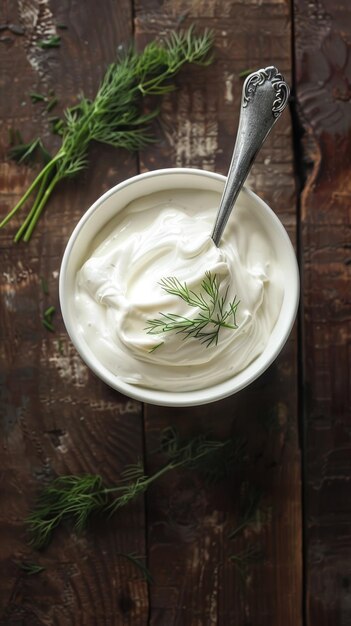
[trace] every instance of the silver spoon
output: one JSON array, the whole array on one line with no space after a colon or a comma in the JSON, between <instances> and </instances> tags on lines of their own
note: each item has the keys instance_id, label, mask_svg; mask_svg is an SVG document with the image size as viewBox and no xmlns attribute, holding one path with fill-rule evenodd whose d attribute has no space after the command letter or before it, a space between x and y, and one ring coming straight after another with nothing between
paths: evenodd
<instances>
[{"instance_id":1,"label":"silver spoon","mask_svg":"<svg viewBox=\"0 0 351 626\"><path fill-rule=\"evenodd\" d=\"M283 77L273 65L258 70L247 77L243 86L239 124L236 141L226 183L221 200L212 235L213 242L218 246L223 232L238 195L246 179L255 158L265 139L287 104L290 90Z\"/></svg>"}]
</instances>

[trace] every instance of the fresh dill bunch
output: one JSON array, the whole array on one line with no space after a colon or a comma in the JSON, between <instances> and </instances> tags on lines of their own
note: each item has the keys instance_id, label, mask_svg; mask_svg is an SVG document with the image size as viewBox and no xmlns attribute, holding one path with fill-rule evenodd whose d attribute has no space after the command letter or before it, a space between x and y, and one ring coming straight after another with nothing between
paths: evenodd
<instances>
[{"instance_id":1,"label":"fresh dill bunch","mask_svg":"<svg viewBox=\"0 0 351 626\"><path fill-rule=\"evenodd\" d=\"M75 529L78 533L83 530L92 514L98 513L110 516L146 490L157 480L166 473L179 467L185 467L194 468L200 460L229 445L229 441L224 441L213 440L202 435L185 440L179 438L175 430L166 434L161 443L161 450L168 455L168 462L152 475L147 476L140 462L126 467L121 475L117 485L106 487L100 475L85 475L79 476L71 475L58 477L45 487L39 497L36 506L28 518L28 527L33 547L42 548L50 541L53 531L66 519L71 519Z\"/></svg>"},{"instance_id":2,"label":"fresh dill bunch","mask_svg":"<svg viewBox=\"0 0 351 626\"><path fill-rule=\"evenodd\" d=\"M236 320L237 309L240 303L235 296L233 300L227 303L229 286L226 290L224 296L220 296L219 284L216 276L207 271L201 284L202 292L196 293L188 288L187 283L181 283L177 278L173 276L162 279L159 283L165 292L176 296L183 300L188 306L199 310L198 314L194 318L171 313L160 313L161 317L147 320L146 330L148 334L155 335L170 332L184 335L184 339L191 337L195 338L208 347L218 344L219 333L222 328L236 330L238 326ZM164 343L160 342L149 351L153 352Z\"/></svg>"},{"instance_id":3,"label":"fresh dill bunch","mask_svg":"<svg viewBox=\"0 0 351 626\"><path fill-rule=\"evenodd\" d=\"M196 36L192 27L185 31L175 32L162 42L153 41L140 53L132 49L122 55L108 67L94 100L90 100L82 95L78 104L65 110L63 122L59 127L62 143L58 151L42 169L17 204L0 223L0 227L4 227L34 193L35 198L27 215L15 236L14 241L29 240L40 216L56 186L62 179L76 175L88 165L88 146L94 141L133 151L137 151L154 139L148 128L149 121L158 114L157 109L146 115L140 112L142 98L148 95L162 95L175 88L170 81L187 62L206 65L211 62L210 51L213 39L211 31L206 30L201 36Z\"/></svg>"},{"instance_id":4,"label":"fresh dill bunch","mask_svg":"<svg viewBox=\"0 0 351 626\"><path fill-rule=\"evenodd\" d=\"M36 548L41 548L49 542L53 530L61 523L64 518L69 516L73 518L76 530L80 531L85 525L89 516L95 511L100 510L108 505L108 497L104 490L102 478L98 475L90 475L78 476L69 475L56 478L50 484L45 487L38 500L35 508L28 518L28 525L31 538L31 545Z\"/></svg>"}]
</instances>

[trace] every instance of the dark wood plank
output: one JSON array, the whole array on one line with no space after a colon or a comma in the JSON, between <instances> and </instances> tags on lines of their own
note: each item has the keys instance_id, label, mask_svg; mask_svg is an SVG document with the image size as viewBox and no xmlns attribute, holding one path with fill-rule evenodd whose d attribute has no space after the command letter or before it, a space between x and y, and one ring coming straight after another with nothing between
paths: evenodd
<instances>
[{"instance_id":1,"label":"dark wood plank","mask_svg":"<svg viewBox=\"0 0 351 626\"><path fill-rule=\"evenodd\" d=\"M264 376L247 390L218 404L182 410L146 406L146 451L148 472L156 466L157 459L151 454L161 430L170 424L178 427L183 434L211 430L221 436L227 436L232 432L247 439L248 461L240 466L233 482L210 490L199 476L185 472L170 476L149 494L147 505L149 564L156 583L150 589L152 626L182 626L244 624L299 626L302 622L300 462L297 434L297 371L296 338L295 333L276 362ZM163 148L151 147L141 155L141 166L144 170L167 166L190 166L226 172L229 164L237 122L242 83L238 75L243 70L275 63L288 78L291 65L290 47L291 23L287 3L235 3L229 2L161 3L150 0L136 3L136 36L139 46L158 33L195 22L200 30L206 27L214 29L216 45L216 63L208 69L186 68L178 78L178 91L164 99L161 112L161 124L156 128ZM263 149L250 178L250 184L276 209L295 240L296 200L294 184L291 122L287 113ZM229 530L238 524L241 494L245 484L259 483L264 493L262 505L267 514L265 522L252 525L233 543L228 540ZM263 561L249 566L244 587L238 570L228 557L259 545L263 550Z\"/></svg>"},{"instance_id":2,"label":"dark wood plank","mask_svg":"<svg viewBox=\"0 0 351 626\"><path fill-rule=\"evenodd\" d=\"M64 528L43 554L33 553L27 545L24 522L38 490L55 474L98 472L111 484L118 479L120 469L142 455L142 420L141 405L112 391L88 372L68 340L58 311L55 317L56 334L47 333L41 322L44 309L53 303L58 309L58 273L63 250L70 232L86 208L108 187L137 172L137 160L123 153L99 147L92 149L90 169L73 182L64 183L53 198L29 245L13 245L12 238L20 218L1 231L1 439L0 472L2 493L0 519L1 601L0 624L57 624L61 626L79 624L145 624L148 608L147 588L138 571L117 553L145 553L144 510L142 499L108 524L78 537ZM93 96L108 63L114 59L117 46L132 37L131 2L72 2L50 3L45 0L2 4L1 23L19 24L25 29L24 37L1 30L0 61L2 79L1 118L1 143L2 147L0 208L2 216L14 205L33 177L32 169L14 164L6 158L8 127L19 129L27 141L39 133L51 151L57 146L57 139L50 133L46 115L40 104L33 105L28 95L32 91L47 93L52 87L60 100L58 111L74 102L79 92ZM27 559L42 564L46 570L35 576L25 576L16 563ZM42 52L36 42L56 32L62 36L61 47ZM49 295L44 294L40 285L41 276L48 282ZM68 30L57 31L58 23L67 24Z\"/></svg>"},{"instance_id":3,"label":"dark wood plank","mask_svg":"<svg viewBox=\"0 0 351 626\"><path fill-rule=\"evenodd\" d=\"M351 531L350 480L351 465L350 410L350 225L351 108L350 103L351 67L350 61L351 7L349 3L326 0L322 3L312 3L302 0L295 0L297 90L299 118L303 131L302 152L300 156L306 178L301 201L301 253L304 266L304 380L306 389L305 424L306 556L307 590L306 605L308 626L340 626L351 622L350 585Z\"/></svg>"}]
</instances>

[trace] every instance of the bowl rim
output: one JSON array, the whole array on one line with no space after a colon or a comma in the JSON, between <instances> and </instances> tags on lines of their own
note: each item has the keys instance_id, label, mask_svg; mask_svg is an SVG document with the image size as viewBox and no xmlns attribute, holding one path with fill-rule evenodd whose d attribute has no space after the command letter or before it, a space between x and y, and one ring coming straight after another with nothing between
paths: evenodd
<instances>
[{"instance_id":1,"label":"bowl rim","mask_svg":"<svg viewBox=\"0 0 351 626\"><path fill-rule=\"evenodd\" d=\"M242 192L261 205L268 212L285 239L285 243L288 248L294 270L294 280L289 281L289 291L293 294L294 305L290 310L290 319L288 319L282 339L261 366L235 385L229 383L236 379L233 377L207 388L190 391L167 391L152 389L125 382L119 379L96 359L91 358L90 353L86 351L75 330L71 319L65 285L67 279L70 256L76 241L83 227L106 200L123 189L144 179L160 176L178 174L205 177L225 184L226 176L214 172L193 168L172 167L153 170L138 174L122 181L105 192L86 210L72 231L63 254L59 275L59 300L65 328L75 348L85 364L104 382L117 391L133 399L146 403L162 406L176 407L197 406L218 401L236 393L250 384L265 372L276 358L284 346L290 334L295 321L299 303L300 285L298 264L293 246L283 224L266 202L250 189L244 186Z\"/></svg>"}]
</instances>

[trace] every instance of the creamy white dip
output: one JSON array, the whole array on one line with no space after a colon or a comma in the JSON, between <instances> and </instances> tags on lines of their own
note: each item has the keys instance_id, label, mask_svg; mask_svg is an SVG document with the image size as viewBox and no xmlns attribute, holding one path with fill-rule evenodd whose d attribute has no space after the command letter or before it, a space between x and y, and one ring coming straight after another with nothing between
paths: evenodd
<instances>
[{"instance_id":1,"label":"creamy white dip","mask_svg":"<svg viewBox=\"0 0 351 626\"><path fill-rule=\"evenodd\" d=\"M74 304L78 328L92 351L105 367L123 381L150 388L171 391L184 391L200 389L225 380L240 372L263 352L279 314L284 294L283 279L270 237L263 224L238 204L233 212L218 249L210 237L220 197L219 193L207 191L174 189L148 195L129 204L99 234L93 244L89 255L77 275ZM160 312L192 317L199 315L199 310L190 307L177 296L166 293L159 283L163 278L174 276L198 294L207 271L216 276L222 297L228 288L227 301L232 301L235 297L240 301L236 315L237 329L221 328L218 337L218 343L207 347L197 338L171 332L155 335L146 332L148 320L160 317ZM153 351L158 343L163 344Z\"/></svg>"}]
</instances>

